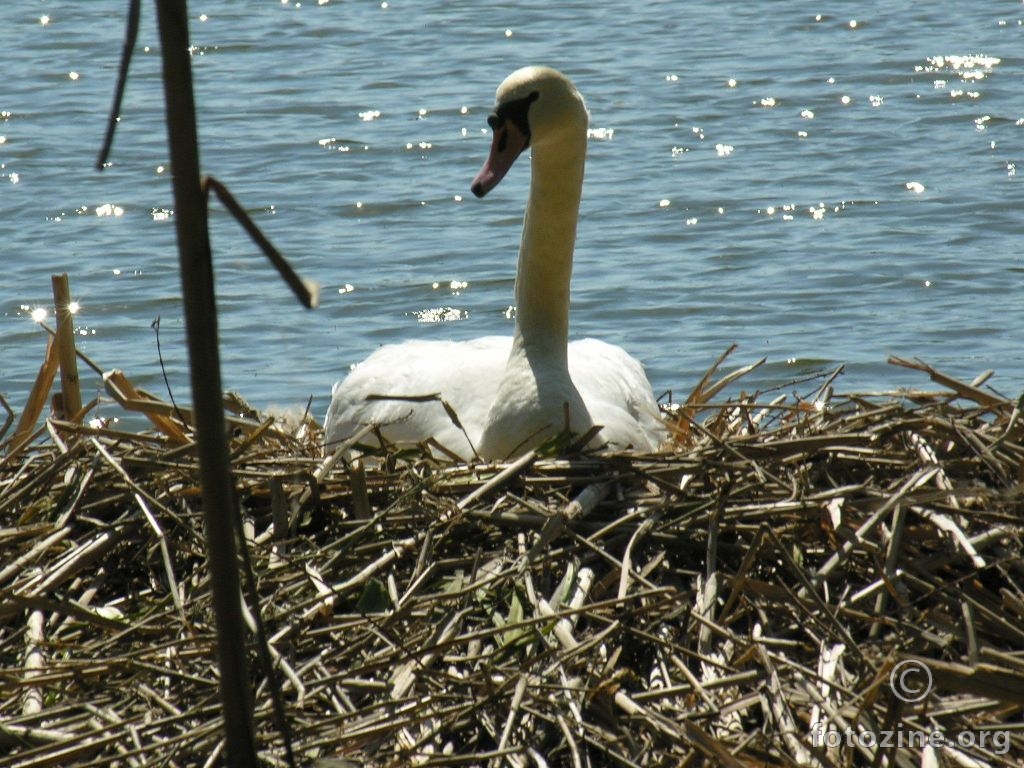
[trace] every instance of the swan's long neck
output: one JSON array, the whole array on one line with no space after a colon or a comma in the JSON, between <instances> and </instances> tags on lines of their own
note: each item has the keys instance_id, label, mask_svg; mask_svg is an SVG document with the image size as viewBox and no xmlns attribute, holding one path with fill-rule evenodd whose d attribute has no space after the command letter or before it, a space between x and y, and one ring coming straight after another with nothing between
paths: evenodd
<instances>
[{"instance_id":1,"label":"swan's long neck","mask_svg":"<svg viewBox=\"0 0 1024 768\"><path fill-rule=\"evenodd\" d=\"M565 362L567 354L570 282L577 221L582 190L586 145L585 131L563 142L535 149L533 153L530 188L523 228L515 290L517 310L513 349L531 358L542 357L547 360Z\"/></svg>"}]
</instances>

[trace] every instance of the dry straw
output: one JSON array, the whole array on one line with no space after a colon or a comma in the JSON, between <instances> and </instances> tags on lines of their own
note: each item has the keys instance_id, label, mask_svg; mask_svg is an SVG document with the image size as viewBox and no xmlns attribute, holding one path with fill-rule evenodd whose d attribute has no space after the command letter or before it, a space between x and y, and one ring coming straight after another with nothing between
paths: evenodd
<instances>
[{"instance_id":1,"label":"dry straw","mask_svg":"<svg viewBox=\"0 0 1024 768\"><path fill-rule=\"evenodd\" d=\"M1018 405L978 383L956 382L919 363L895 362L925 370L941 389L882 397L834 396L827 384L805 398L743 396L715 405L720 388L709 376L670 415L678 444L660 454L553 458L534 453L502 466L454 464L429 450L388 450L349 465L339 452L325 457L312 421L288 428L229 403L234 476L246 518L247 541L294 748L302 764L383 766L1018 765L1024 753L1024 604L1021 525L1024 436ZM79 423L52 419L17 443L4 428L0 479L0 764L24 766L110 765L215 766L224 754L195 450L187 413L135 388L124 374L107 374L107 391L127 409L149 414L154 431L128 434L84 415ZM284 765L282 737L272 718L268 678L253 652L259 755L269 765ZM919 702L890 673L906 659L924 663L933 684ZM908 738L935 730L952 744L881 747L886 731Z\"/></svg>"}]
</instances>

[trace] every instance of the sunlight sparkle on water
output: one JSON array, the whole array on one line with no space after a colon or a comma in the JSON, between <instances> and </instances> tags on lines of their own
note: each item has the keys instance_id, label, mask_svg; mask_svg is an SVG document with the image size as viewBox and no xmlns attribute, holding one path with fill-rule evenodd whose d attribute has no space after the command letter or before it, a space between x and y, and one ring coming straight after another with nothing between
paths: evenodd
<instances>
[{"instance_id":1,"label":"sunlight sparkle on water","mask_svg":"<svg viewBox=\"0 0 1024 768\"><path fill-rule=\"evenodd\" d=\"M337 139L333 137L318 139L318 145L327 149L333 149L345 153L349 152L351 148L347 145L337 143Z\"/></svg>"},{"instance_id":2,"label":"sunlight sparkle on water","mask_svg":"<svg viewBox=\"0 0 1024 768\"><path fill-rule=\"evenodd\" d=\"M927 59L928 65L915 67L916 71L930 72L946 68L950 69L963 77L969 76L973 79L983 79L987 73L977 70L990 70L1001 63L1001 58L979 54L968 54L966 55L944 55L934 56Z\"/></svg>"},{"instance_id":3,"label":"sunlight sparkle on water","mask_svg":"<svg viewBox=\"0 0 1024 768\"><path fill-rule=\"evenodd\" d=\"M428 308L410 313L421 323L434 323L453 322L467 318L469 315L468 311L446 306L442 307Z\"/></svg>"},{"instance_id":4,"label":"sunlight sparkle on water","mask_svg":"<svg viewBox=\"0 0 1024 768\"><path fill-rule=\"evenodd\" d=\"M39 323L46 319L48 313L45 307L37 307L31 310L30 316L33 321Z\"/></svg>"},{"instance_id":5,"label":"sunlight sparkle on water","mask_svg":"<svg viewBox=\"0 0 1024 768\"><path fill-rule=\"evenodd\" d=\"M468 281L452 280L446 284L436 281L432 283L432 290L438 290L443 286L449 290L450 290L453 295L461 295L461 291L468 287Z\"/></svg>"}]
</instances>

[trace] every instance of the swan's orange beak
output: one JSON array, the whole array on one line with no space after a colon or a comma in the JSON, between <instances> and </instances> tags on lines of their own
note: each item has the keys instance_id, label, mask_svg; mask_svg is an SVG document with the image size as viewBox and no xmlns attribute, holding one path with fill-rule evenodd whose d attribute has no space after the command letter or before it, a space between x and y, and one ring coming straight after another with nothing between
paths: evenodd
<instances>
[{"instance_id":1,"label":"swan's orange beak","mask_svg":"<svg viewBox=\"0 0 1024 768\"><path fill-rule=\"evenodd\" d=\"M471 190L476 197L483 197L502 180L516 159L528 145L530 139L510 120L506 120L499 127L495 128L490 153L483 166L471 184Z\"/></svg>"}]
</instances>

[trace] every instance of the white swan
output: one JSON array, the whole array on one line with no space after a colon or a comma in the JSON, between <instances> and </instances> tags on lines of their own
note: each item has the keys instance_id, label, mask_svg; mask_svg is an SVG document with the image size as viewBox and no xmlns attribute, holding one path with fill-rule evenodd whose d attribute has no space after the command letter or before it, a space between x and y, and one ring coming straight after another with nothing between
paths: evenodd
<instances>
[{"instance_id":1,"label":"white swan","mask_svg":"<svg viewBox=\"0 0 1024 768\"><path fill-rule=\"evenodd\" d=\"M511 74L498 88L496 106L488 121L494 133L490 155L470 188L480 198L498 184L523 149L532 147L532 176L523 229L515 290L517 312L513 337L485 337L465 342L409 341L380 348L335 385L324 428L329 449L370 422L380 425L387 439L403 444L432 438L467 460L476 453L489 461L508 458L565 431L581 436L597 424L603 428L590 445L615 450L655 451L667 437L651 387L640 363L620 348L591 338L568 343L569 286L586 151L588 114L582 98L567 77L548 67L526 67ZM454 409L465 431L456 426L439 400L413 401L407 397L437 394Z\"/></svg>"}]
</instances>

